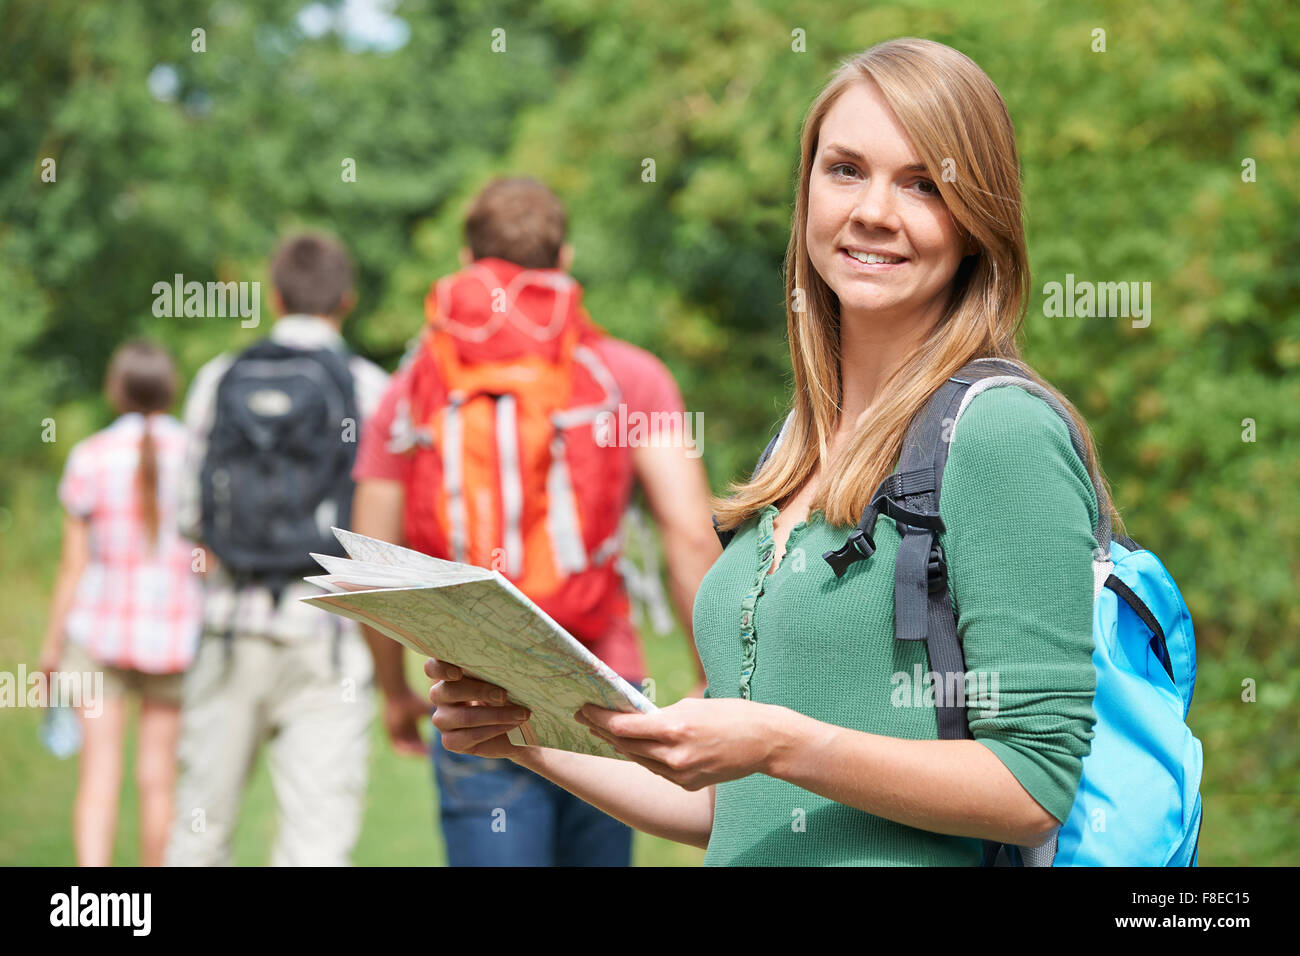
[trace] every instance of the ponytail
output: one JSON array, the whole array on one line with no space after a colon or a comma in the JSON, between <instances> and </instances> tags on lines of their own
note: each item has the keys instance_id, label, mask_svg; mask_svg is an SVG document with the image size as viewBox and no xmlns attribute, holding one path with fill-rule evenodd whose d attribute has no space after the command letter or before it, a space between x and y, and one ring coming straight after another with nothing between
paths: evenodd
<instances>
[{"instance_id":1,"label":"ponytail","mask_svg":"<svg viewBox=\"0 0 1300 956\"><path fill-rule=\"evenodd\" d=\"M107 395L119 413L139 413L143 416L144 428L139 447L139 463L136 475L136 483L144 529L146 550L152 552L156 545L161 520L159 502L159 459L157 442L151 430L150 419L152 413L165 411L172 404L177 385L176 373L171 357L161 346L146 340L132 340L118 347L110 359L106 384Z\"/></svg>"},{"instance_id":2,"label":"ponytail","mask_svg":"<svg viewBox=\"0 0 1300 956\"><path fill-rule=\"evenodd\" d=\"M146 550L152 552L156 545L159 522L158 481L158 462L156 445L150 429L150 417L147 413L144 417L144 429L140 444L140 457L137 475L137 483L141 512L144 524Z\"/></svg>"}]
</instances>

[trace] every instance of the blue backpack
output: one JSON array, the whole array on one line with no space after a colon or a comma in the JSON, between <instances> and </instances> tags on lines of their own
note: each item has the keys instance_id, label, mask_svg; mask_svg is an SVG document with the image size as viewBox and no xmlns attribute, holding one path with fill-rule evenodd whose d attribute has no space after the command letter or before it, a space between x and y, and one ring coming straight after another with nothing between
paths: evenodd
<instances>
[{"instance_id":1,"label":"blue backpack","mask_svg":"<svg viewBox=\"0 0 1300 956\"><path fill-rule=\"evenodd\" d=\"M1105 490L1093 474L1100 516L1095 530L1093 660L1097 673L1094 735L1069 817L1041 847L1019 847L985 841L984 865L1065 866L1196 866L1201 814L1202 745L1186 725L1197 671L1194 635L1189 611L1172 577L1154 554L1112 530ZM963 685L964 658L948 590L947 565L937 534L945 529L938 510L943 471L959 419L973 397L988 387L1017 386L1045 400L1066 423L1074 448L1084 462L1087 452L1076 426L1060 402L1010 359L976 358L942 385L909 425L896 471L883 481L858 525L843 547L823 556L839 577L856 560L869 559L874 552L873 531L882 514L894 519L901 537L895 571L896 640L925 640L934 673L939 739L970 739L963 700L954 692ZM783 437L784 426L759 459L755 476ZM724 549L735 532L718 532Z\"/></svg>"}]
</instances>

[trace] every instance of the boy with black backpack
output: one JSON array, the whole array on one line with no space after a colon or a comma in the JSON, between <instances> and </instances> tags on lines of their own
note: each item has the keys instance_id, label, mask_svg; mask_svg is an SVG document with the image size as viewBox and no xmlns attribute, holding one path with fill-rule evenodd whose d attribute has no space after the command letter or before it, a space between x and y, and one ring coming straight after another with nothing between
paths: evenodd
<instances>
[{"instance_id":1,"label":"boy with black backpack","mask_svg":"<svg viewBox=\"0 0 1300 956\"><path fill-rule=\"evenodd\" d=\"M359 832L366 781L372 669L366 645L355 625L299 602L318 590L300 580L316 568L310 552L342 554L330 527L349 527L353 488L351 474L360 429L387 387L386 372L347 350L339 330L354 301L351 263L345 248L327 236L304 234L282 241L272 259L273 306L278 317L269 336L237 355L220 355L197 372L183 413L190 439L180 505L181 530L204 547L205 625L196 660L186 678L178 755L180 769L167 862L171 865L228 865L242 791L260 745L269 740L269 765L279 810L279 827L271 862L278 865L346 865Z\"/></svg>"}]
</instances>

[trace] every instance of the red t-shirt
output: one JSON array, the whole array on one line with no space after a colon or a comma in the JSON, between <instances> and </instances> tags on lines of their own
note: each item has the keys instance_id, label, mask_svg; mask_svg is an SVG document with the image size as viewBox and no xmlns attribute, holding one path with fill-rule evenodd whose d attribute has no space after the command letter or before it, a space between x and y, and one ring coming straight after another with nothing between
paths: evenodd
<instances>
[{"instance_id":1,"label":"red t-shirt","mask_svg":"<svg viewBox=\"0 0 1300 956\"><path fill-rule=\"evenodd\" d=\"M675 381L666 366L653 354L629 343L606 336L592 346L617 382L627 414L684 413L684 404ZM395 373L375 413L364 423L353 472L354 481L391 480L406 482L410 453L390 450L390 444L402 445L404 436L409 435L410 423L399 416L399 408L404 409L410 369L402 368ZM613 632L586 644L592 651L620 675L638 684L645 675L645 663L639 639L631 620L622 619ZM626 508L632 493L632 481L628 480L617 496L622 508Z\"/></svg>"}]
</instances>

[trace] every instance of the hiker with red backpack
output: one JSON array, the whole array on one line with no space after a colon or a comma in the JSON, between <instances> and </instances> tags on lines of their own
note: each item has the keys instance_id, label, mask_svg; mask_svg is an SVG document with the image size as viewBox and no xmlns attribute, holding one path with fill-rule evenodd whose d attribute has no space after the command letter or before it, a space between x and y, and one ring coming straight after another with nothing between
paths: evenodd
<instances>
[{"instance_id":1,"label":"hiker with red backpack","mask_svg":"<svg viewBox=\"0 0 1300 956\"><path fill-rule=\"evenodd\" d=\"M488 185L473 202L466 220L465 269L435 282L426 300L428 325L412 358L396 375L357 452L355 530L439 557L497 569L627 681L637 687L649 676L619 569L621 521L635 483L641 485L660 530L674 603L687 630L699 581L720 550L709 526L708 482L696 448L661 433L633 440L614 426L617 421L668 422L685 415L677 385L658 358L600 331L582 305L582 288L568 273L572 252L565 240L566 212L550 190L531 179L500 179ZM436 738L431 747L449 862L453 865L630 865L631 829L526 768L446 750ZM410 689L402 670L402 646L367 628L393 745L406 753L422 748L418 727L430 704Z\"/></svg>"},{"instance_id":2,"label":"hiker with red backpack","mask_svg":"<svg viewBox=\"0 0 1300 956\"><path fill-rule=\"evenodd\" d=\"M279 813L278 830L270 861L275 865L346 865L359 834L366 786L372 701L370 660L357 626L299 601L319 591L301 578L314 572L313 553L343 554L331 527L349 527L353 488L350 474L361 429L388 383L385 371L348 350L339 330L354 301L351 260L342 245L327 236L309 233L289 237L278 246L271 261L272 303L278 317L268 337L235 355L224 354L203 365L191 385L184 416L189 438L182 498L181 529L205 548L205 622L194 666L186 678L179 754L181 769L167 859L169 865L230 865L232 840L248 775L264 743Z\"/></svg>"}]
</instances>

